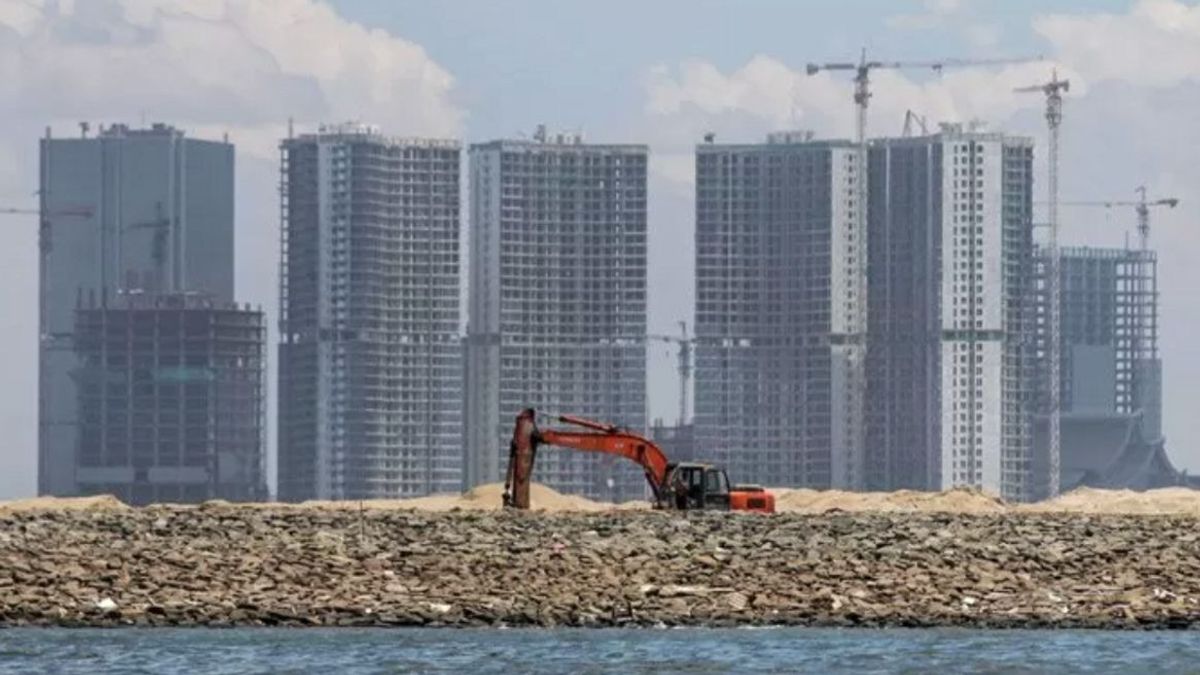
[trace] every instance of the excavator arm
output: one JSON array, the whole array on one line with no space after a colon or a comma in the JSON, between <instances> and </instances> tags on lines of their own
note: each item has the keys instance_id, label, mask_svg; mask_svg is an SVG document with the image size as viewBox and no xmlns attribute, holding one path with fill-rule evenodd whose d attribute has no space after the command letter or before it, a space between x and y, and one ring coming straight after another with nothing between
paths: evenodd
<instances>
[{"instance_id":1,"label":"excavator arm","mask_svg":"<svg viewBox=\"0 0 1200 675\"><path fill-rule=\"evenodd\" d=\"M546 445L621 456L636 462L643 470L657 501L663 499L668 470L668 458L657 445L647 438L615 426L571 416L559 416L556 421L591 430L583 431L553 429L541 430L537 427L535 410L525 409L517 417L510 449L509 463L505 484L505 505L520 509L529 509L531 476L539 445Z\"/></svg>"}]
</instances>

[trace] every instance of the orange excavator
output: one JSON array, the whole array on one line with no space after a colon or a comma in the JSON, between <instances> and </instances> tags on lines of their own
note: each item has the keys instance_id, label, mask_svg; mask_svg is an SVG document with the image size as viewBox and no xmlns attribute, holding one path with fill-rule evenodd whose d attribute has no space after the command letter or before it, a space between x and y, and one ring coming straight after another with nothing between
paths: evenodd
<instances>
[{"instance_id":1,"label":"orange excavator","mask_svg":"<svg viewBox=\"0 0 1200 675\"><path fill-rule=\"evenodd\" d=\"M559 423L570 425L579 429L538 429L535 410L525 409L517 417L512 439L504 493L504 506L529 510L531 478L538 448L542 445L616 455L632 460L642 467L651 490L655 508L678 510L728 510L775 513L775 496L759 486L741 485L731 487L725 471L713 465L700 463L672 463L654 442L634 432L612 425L567 415L556 417Z\"/></svg>"}]
</instances>

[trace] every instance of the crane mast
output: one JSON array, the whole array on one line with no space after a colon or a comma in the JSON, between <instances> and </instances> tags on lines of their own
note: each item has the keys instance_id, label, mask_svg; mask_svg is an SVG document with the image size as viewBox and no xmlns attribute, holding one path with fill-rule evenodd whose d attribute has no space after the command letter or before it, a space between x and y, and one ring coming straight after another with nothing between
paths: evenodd
<instances>
[{"instance_id":1,"label":"crane mast","mask_svg":"<svg viewBox=\"0 0 1200 675\"><path fill-rule=\"evenodd\" d=\"M47 262L53 247L51 224L51 218L79 218L85 221L94 215L94 210L90 207L71 207L52 209L47 205L47 194L44 189L39 191L39 204L37 208L12 207L0 207L0 215L38 215L38 246L39 250L38 323L39 349L60 338L51 334L48 327L46 294L47 282ZM43 366L39 364L38 400L39 420L45 419L49 396L49 387ZM41 465L45 461L46 453L41 450L46 434L44 429L39 426L39 477L45 475L47 468ZM44 174L41 181L46 182Z\"/></svg>"},{"instance_id":2,"label":"crane mast","mask_svg":"<svg viewBox=\"0 0 1200 675\"><path fill-rule=\"evenodd\" d=\"M1146 339L1150 333L1149 303L1146 296L1154 291L1147 288L1147 281L1150 277L1149 266L1150 212L1152 208L1161 207L1174 208L1178 206L1180 199L1172 197L1148 200L1146 186L1139 186L1135 191L1138 196L1137 201L1121 200L1099 201L1077 201L1061 202L1060 206L1079 207L1102 207L1108 209L1115 207L1133 207L1135 212L1138 243L1136 262L1136 272L1133 283L1133 307L1130 330L1130 352L1135 362L1154 357L1153 341ZM1145 393L1141 379L1136 373L1131 380L1130 409L1135 410L1145 405Z\"/></svg>"},{"instance_id":3,"label":"crane mast","mask_svg":"<svg viewBox=\"0 0 1200 675\"><path fill-rule=\"evenodd\" d=\"M687 421L687 405L691 372L691 342L687 336L687 326L686 321L680 321L681 335L678 353L678 369L680 377L679 416L679 426L685 425Z\"/></svg>"},{"instance_id":4,"label":"crane mast","mask_svg":"<svg viewBox=\"0 0 1200 675\"><path fill-rule=\"evenodd\" d=\"M1017 88L1016 92L1040 92L1046 96L1046 118L1048 129L1048 219L1048 236L1047 247L1049 290L1048 344L1049 378L1048 497L1056 496L1060 492L1061 458L1061 388L1062 332L1061 319L1062 299L1061 259L1058 243L1059 229L1058 210L1059 154L1059 132L1062 120L1062 93L1069 90L1069 80L1059 80L1055 70L1049 82L1029 87Z\"/></svg>"},{"instance_id":5,"label":"crane mast","mask_svg":"<svg viewBox=\"0 0 1200 675\"><path fill-rule=\"evenodd\" d=\"M868 232L868 163L867 116L870 98L870 72L876 69L927 69L939 73L945 68L1012 64L1041 60L1040 56L1032 58L972 60L964 59L948 59L926 62L901 62L867 61L865 48L857 63L842 62L806 65L806 73L811 76L823 71L854 71L854 102L856 106L856 156L853 181L855 188L854 220L849 251L854 263L846 266L851 279L847 286L851 297L845 298L845 305L848 309L845 341L846 351L848 406L850 412L846 419L845 430L844 482L847 489L865 488L866 456L865 442L866 412L866 339L868 327L867 284Z\"/></svg>"},{"instance_id":6,"label":"crane mast","mask_svg":"<svg viewBox=\"0 0 1200 675\"><path fill-rule=\"evenodd\" d=\"M677 425L682 426L687 423L687 406L690 380L692 372L692 355L694 338L688 338L687 321L679 321L680 332L678 336L655 334L649 334L646 338L676 344L678 348L676 353L677 361L677 368L680 378L679 383L678 420Z\"/></svg>"}]
</instances>

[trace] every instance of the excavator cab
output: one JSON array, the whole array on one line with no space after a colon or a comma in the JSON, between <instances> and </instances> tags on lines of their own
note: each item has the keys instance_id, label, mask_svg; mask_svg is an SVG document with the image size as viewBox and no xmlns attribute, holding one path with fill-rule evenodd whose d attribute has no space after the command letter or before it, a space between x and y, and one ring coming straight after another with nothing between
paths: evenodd
<instances>
[{"instance_id":1,"label":"excavator cab","mask_svg":"<svg viewBox=\"0 0 1200 675\"><path fill-rule=\"evenodd\" d=\"M669 493L666 497L665 507L680 510L730 510L730 484L724 470L708 464L688 463L668 465L668 479Z\"/></svg>"}]
</instances>

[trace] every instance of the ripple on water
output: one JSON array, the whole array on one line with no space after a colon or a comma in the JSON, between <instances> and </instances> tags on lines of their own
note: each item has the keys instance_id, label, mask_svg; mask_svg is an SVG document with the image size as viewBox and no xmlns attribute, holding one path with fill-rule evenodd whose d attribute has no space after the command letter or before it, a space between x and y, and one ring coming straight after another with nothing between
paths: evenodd
<instances>
[{"instance_id":1,"label":"ripple on water","mask_svg":"<svg viewBox=\"0 0 1200 675\"><path fill-rule=\"evenodd\" d=\"M561 630L369 629L26 629L0 630L0 673L55 672L59 673L132 672L174 673L319 672L328 675L407 671L446 672L674 672L711 673L732 671L885 672L1130 672L1195 672L1200 665L1200 637L1194 632L1043 631L804 629Z\"/></svg>"}]
</instances>

